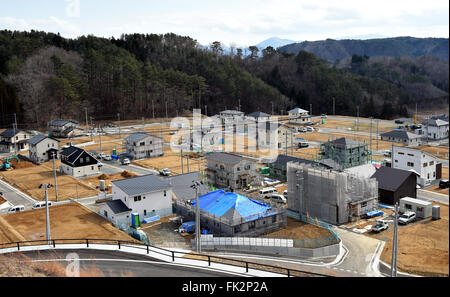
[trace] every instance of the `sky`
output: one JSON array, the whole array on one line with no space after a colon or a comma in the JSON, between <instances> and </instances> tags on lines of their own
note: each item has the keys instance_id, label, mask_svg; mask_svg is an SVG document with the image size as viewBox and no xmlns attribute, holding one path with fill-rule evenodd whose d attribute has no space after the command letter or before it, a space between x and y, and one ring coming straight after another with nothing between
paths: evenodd
<instances>
[{"instance_id":1,"label":"sky","mask_svg":"<svg viewBox=\"0 0 450 297\"><path fill-rule=\"evenodd\" d=\"M242 46L254 45L268 38L277 37L298 41L306 41L323 40L327 38L338 39L345 37L377 36L390 37L402 36L425 37L449 37L449 2L445 0L378 0L374 1L356 0L276 0L229 0L225 1L207 0L157 0L94 0L0 0L0 29L28 31L32 29L58 33L65 37L72 38L90 34L101 37L118 37L125 33L173 33L191 37L204 45L219 41L226 45L232 44Z\"/></svg>"}]
</instances>

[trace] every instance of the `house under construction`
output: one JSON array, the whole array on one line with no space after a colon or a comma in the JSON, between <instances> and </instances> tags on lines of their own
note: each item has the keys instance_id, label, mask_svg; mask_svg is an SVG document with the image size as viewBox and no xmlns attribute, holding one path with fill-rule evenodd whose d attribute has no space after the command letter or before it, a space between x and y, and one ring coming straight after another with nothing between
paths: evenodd
<instances>
[{"instance_id":1,"label":"house under construction","mask_svg":"<svg viewBox=\"0 0 450 297\"><path fill-rule=\"evenodd\" d=\"M321 168L310 164L295 162L289 162L287 175L288 185L288 209L290 213L294 212L297 215L312 216L331 224L342 224L359 219L361 216L378 208L378 183L376 179L360 177L347 172L342 172Z\"/></svg>"}]
</instances>

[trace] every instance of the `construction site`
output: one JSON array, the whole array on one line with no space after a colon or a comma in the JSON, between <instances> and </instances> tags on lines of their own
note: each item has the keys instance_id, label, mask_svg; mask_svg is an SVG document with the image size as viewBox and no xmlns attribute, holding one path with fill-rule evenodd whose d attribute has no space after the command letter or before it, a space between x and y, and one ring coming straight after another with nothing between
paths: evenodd
<instances>
[{"instance_id":1,"label":"construction site","mask_svg":"<svg viewBox=\"0 0 450 297\"><path fill-rule=\"evenodd\" d=\"M339 172L321 168L314 165L291 162L288 165L288 210L293 213L299 218L302 216L312 216L328 223L338 225L357 220L363 215L378 208L378 182L374 179L369 179L356 176L346 172Z\"/></svg>"}]
</instances>

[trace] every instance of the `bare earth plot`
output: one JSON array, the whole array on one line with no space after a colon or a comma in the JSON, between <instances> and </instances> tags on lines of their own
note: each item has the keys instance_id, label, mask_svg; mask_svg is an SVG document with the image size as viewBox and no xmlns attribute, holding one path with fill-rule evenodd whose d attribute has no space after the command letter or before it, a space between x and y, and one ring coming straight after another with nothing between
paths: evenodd
<instances>
[{"instance_id":1,"label":"bare earth plot","mask_svg":"<svg viewBox=\"0 0 450 297\"><path fill-rule=\"evenodd\" d=\"M180 154L174 154L176 153L170 155L166 155L162 157L153 158L141 160L133 161L132 164L146 168L154 169L156 170L160 170L165 168L169 168L172 172L173 175L180 174L182 173L181 158ZM200 159L196 159L190 158L189 161L189 168L191 172L199 170L199 164L200 166L200 170L204 170L205 166L205 161ZM183 160L184 172L187 173L187 159L186 156Z\"/></svg>"},{"instance_id":2,"label":"bare earth plot","mask_svg":"<svg viewBox=\"0 0 450 297\"><path fill-rule=\"evenodd\" d=\"M449 276L449 207L442 204L434 203L441 206L441 219L434 221L430 219L423 220L413 224L405 226L400 226L398 230L399 237L398 246L399 251L398 256L398 267L400 271L425 276ZM373 234L367 233L367 235L383 240L387 241L385 247L381 256L381 260L389 264L391 263L392 251L393 228L391 228L378 234Z\"/></svg>"},{"instance_id":3,"label":"bare earth plot","mask_svg":"<svg viewBox=\"0 0 450 297\"><path fill-rule=\"evenodd\" d=\"M110 222L77 203L73 203L64 205L52 206L49 210L50 215L51 235L53 239L105 239L124 240L135 241L130 236L112 226ZM45 209L26 211L26 212L5 215L0 217L0 243L6 243L18 241L28 241L45 239L46 230L45 215Z\"/></svg>"},{"instance_id":4,"label":"bare earth plot","mask_svg":"<svg viewBox=\"0 0 450 297\"><path fill-rule=\"evenodd\" d=\"M426 190L442 194L447 195L449 195L449 188L444 189L440 189L438 184L433 186L425 189ZM449 179L449 168L447 167L442 167L442 179Z\"/></svg>"},{"instance_id":5,"label":"bare earth plot","mask_svg":"<svg viewBox=\"0 0 450 297\"><path fill-rule=\"evenodd\" d=\"M366 132L370 132L371 128L370 123L362 122L359 123L359 128L355 125L356 117L351 119L344 119L340 120L332 119L327 119L327 123L320 125L320 127L334 129L342 129L346 130L350 128L354 131ZM378 131L381 133L388 132L398 127L394 125L386 125L378 124ZM372 127L372 132L375 133L377 128L375 120L373 120ZM369 118L364 120L370 120Z\"/></svg>"},{"instance_id":6,"label":"bare earth plot","mask_svg":"<svg viewBox=\"0 0 450 297\"><path fill-rule=\"evenodd\" d=\"M55 184L54 177L53 164L51 161L38 166L33 165L32 167L16 169L4 172L0 172L0 176L8 183L37 200L45 200L45 193L44 189L39 189L40 184ZM71 176L61 174L57 172L58 194L58 201L67 200L70 198L76 198L78 193L78 198L96 196L99 192ZM56 201L55 188L50 188L48 191L48 199L52 201ZM61 161L57 161L54 165L58 168Z\"/></svg>"},{"instance_id":7,"label":"bare earth plot","mask_svg":"<svg viewBox=\"0 0 450 297\"><path fill-rule=\"evenodd\" d=\"M288 217L287 222L287 227L263 236L261 237L272 238L276 238L297 239L316 239L332 235L328 230L313 225L298 221L294 219Z\"/></svg>"},{"instance_id":8,"label":"bare earth plot","mask_svg":"<svg viewBox=\"0 0 450 297\"><path fill-rule=\"evenodd\" d=\"M84 178L83 179L84 182L92 187L96 187L100 185L100 180L104 180L106 185L108 188L108 193L112 193L111 183L112 181L121 180L138 176L138 175L128 171L124 171L124 172L116 174L110 175L103 174L99 176L90 177Z\"/></svg>"},{"instance_id":9,"label":"bare earth plot","mask_svg":"<svg viewBox=\"0 0 450 297\"><path fill-rule=\"evenodd\" d=\"M416 148L419 149L429 153L439 158L448 160L449 158L449 148L447 147L426 146L425 146L421 146Z\"/></svg>"}]
</instances>

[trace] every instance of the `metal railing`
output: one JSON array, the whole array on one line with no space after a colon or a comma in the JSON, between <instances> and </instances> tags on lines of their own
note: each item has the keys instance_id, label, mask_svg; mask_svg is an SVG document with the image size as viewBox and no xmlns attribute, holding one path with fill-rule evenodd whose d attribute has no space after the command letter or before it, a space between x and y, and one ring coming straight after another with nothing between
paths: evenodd
<instances>
[{"instance_id":1,"label":"metal railing","mask_svg":"<svg viewBox=\"0 0 450 297\"><path fill-rule=\"evenodd\" d=\"M124 247L128 247L146 251L147 256L151 251L164 256L171 257L173 263L177 259L186 259L197 260L207 262L209 267L214 263L244 268L245 268L247 274L250 269L281 274L290 277L304 277L308 276L325 277L332 277L328 275L277 266L227 258L197 253L189 253L177 251L173 251L154 246L132 241L128 241L108 239L54 239L50 240L40 240L4 243L0 244L0 250L8 248L17 248L17 251L21 251L21 248L26 247L49 246L54 248L58 245L83 244L88 248L94 244L112 245L117 246L120 251Z\"/></svg>"}]
</instances>

